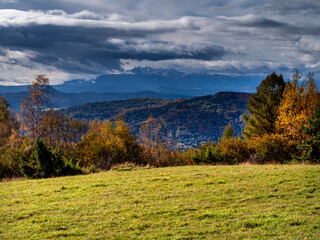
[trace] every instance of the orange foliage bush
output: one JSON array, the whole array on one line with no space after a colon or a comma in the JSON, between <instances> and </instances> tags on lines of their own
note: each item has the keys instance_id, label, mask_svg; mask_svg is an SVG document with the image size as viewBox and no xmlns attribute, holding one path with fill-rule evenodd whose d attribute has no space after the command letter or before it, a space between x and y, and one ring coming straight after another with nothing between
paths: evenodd
<instances>
[{"instance_id":1,"label":"orange foliage bush","mask_svg":"<svg viewBox=\"0 0 320 240\"><path fill-rule=\"evenodd\" d=\"M117 164L125 162L132 162L140 164L139 159L140 154L141 150L139 146L136 142L129 129L123 121L118 121L114 123L110 121L98 122L94 121L90 123L88 133L83 137L81 141L78 145L78 157L82 166L89 167L93 164L99 168L106 169L110 169L113 164Z\"/></svg>"},{"instance_id":2,"label":"orange foliage bush","mask_svg":"<svg viewBox=\"0 0 320 240\"><path fill-rule=\"evenodd\" d=\"M283 163L288 162L292 159L292 155L294 154L296 150L296 146L294 142L290 141L288 141L288 139L282 135L278 134L266 134L261 136L253 138L248 142L249 148L253 150L253 152L263 157L265 163L266 162L272 162Z\"/></svg>"},{"instance_id":3,"label":"orange foliage bush","mask_svg":"<svg viewBox=\"0 0 320 240\"><path fill-rule=\"evenodd\" d=\"M228 138L230 139L225 139L219 142L218 147L217 145L220 154L223 159L224 163L229 164L235 164L244 162L249 159L250 156L250 152L246 142L238 138Z\"/></svg>"}]
</instances>

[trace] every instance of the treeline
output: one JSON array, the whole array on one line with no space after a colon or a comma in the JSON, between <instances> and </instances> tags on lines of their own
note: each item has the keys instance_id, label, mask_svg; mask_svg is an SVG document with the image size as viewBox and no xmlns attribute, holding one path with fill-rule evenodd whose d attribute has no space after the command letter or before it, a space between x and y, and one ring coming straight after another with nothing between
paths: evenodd
<instances>
[{"instance_id":1,"label":"treeline","mask_svg":"<svg viewBox=\"0 0 320 240\"><path fill-rule=\"evenodd\" d=\"M247 107L248 115L244 114L243 118L246 126L242 132L242 136L234 137L232 129L230 125L225 129L223 136L217 144L213 143L207 143L200 146L198 150L195 150L195 155L192 160L197 163L213 163L236 164L246 162L258 164L271 163L288 163L293 162L320 163L320 95L313 74L310 73L301 81L302 75L296 70L293 76L292 80L285 82L282 75L279 76L275 73L268 75L257 88L257 92L251 95Z\"/></svg>"},{"instance_id":2,"label":"treeline","mask_svg":"<svg viewBox=\"0 0 320 240\"><path fill-rule=\"evenodd\" d=\"M152 117L146 120L142 126L138 137L134 137L127 125L120 119L113 121L82 121L69 116L62 112L52 109L51 100L54 97L49 87L49 78L40 74L28 88L29 96L22 100L20 112L16 114L10 111L10 106L3 96L0 101L0 179L16 177L38 178L78 174L103 170L109 170L112 166L128 162L138 165L157 167L163 166L182 165L187 164L186 153L173 149L166 130L163 123Z\"/></svg>"},{"instance_id":3,"label":"treeline","mask_svg":"<svg viewBox=\"0 0 320 240\"><path fill-rule=\"evenodd\" d=\"M148 118L141 127L137 137L133 136L125 122L120 119L113 121L82 121L69 116L62 112L53 110L50 103L53 96L49 88L49 79L43 75L37 76L32 84L28 89L29 96L22 100L20 112L16 114L10 110L8 102L1 96L0 101L0 179L6 178L19 177L39 178L77 174L111 169L113 166L128 162L136 165L157 167L193 164L237 164L247 162L260 164L269 163L288 163L293 161L298 162L319 163L320 147L320 100L318 90L313 75L309 73L302 82L300 73L294 72L292 80L285 82L282 76L274 73L267 76L257 88L257 92L250 97L247 109L249 114L243 116L245 127L241 136L235 137L230 123L226 128L218 143L208 142L201 145L197 148L184 151L175 148L176 144L172 139L165 123L152 117Z\"/></svg>"}]
</instances>

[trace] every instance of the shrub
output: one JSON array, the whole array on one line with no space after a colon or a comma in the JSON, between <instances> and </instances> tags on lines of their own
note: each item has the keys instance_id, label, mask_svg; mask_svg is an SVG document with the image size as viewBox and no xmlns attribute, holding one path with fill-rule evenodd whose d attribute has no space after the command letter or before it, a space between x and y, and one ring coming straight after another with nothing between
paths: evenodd
<instances>
[{"instance_id":1,"label":"shrub","mask_svg":"<svg viewBox=\"0 0 320 240\"><path fill-rule=\"evenodd\" d=\"M53 150L52 151L52 155L55 168L55 174L56 176L60 176L75 175L83 173L83 172L80 166L79 167L79 162L75 163L71 160L73 159L68 160L65 156L65 153L59 147Z\"/></svg>"},{"instance_id":2,"label":"shrub","mask_svg":"<svg viewBox=\"0 0 320 240\"><path fill-rule=\"evenodd\" d=\"M50 146L46 145L42 139L38 138L33 146L25 147L23 154L20 153L20 166L21 172L25 177L34 178L46 178L54 176L61 176L81 174L82 172L81 168L71 160L67 160L64 155L64 152L60 148L52 149Z\"/></svg>"},{"instance_id":3,"label":"shrub","mask_svg":"<svg viewBox=\"0 0 320 240\"><path fill-rule=\"evenodd\" d=\"M21 177L22 175L19 169L19 159L20 153L19 149L13 148L1 148L0 151L0 180L6 178Z\"/></svg>"},{"instance_id":4,"label":"shrub","mask_svg":"<svg viewBox=\"0 0 320 240\"><path fill-rule=\"evenodd\" d=\"M30 145L30 138L26 137L26 138L21 137L16 131L10 138L7 144L4 146L0 148L0 179L7 178L19 177L23 177L23 175L20 168L21 158L21 157L25 155L25 149L27 149Z\"/></svg>"},{"instance_id":5,"label":"shrub","mask_svg":"<svg viewBox=\"0 0 320 240\"><path fill-rule=\"evenodd\" d=\"M249 141L249 146L253 149L254 153L258 154L264 158L264 162L271 162L284 163L288 162L292 160L292 156L296 151L296 147L294 143L289 141L283 135L275 134L266 134L261 136L253 138Z\"/></svg>"},{"instance_id":6,"label":"shrub","mask_svg":"<svg viewBox=\"0 0 320 240\"><path fill-rule=\"evenodd\" d=\"M90 124L88 133L83 137L81 142L78 145L78 157L82 166L87 167L94 165L98 168L109 170L112 165L127 162L132 162L137 164L141 164L140 154L141 150L140 146L136 142L129 129L123 121L112 122L110 121L106 121L102 122L91 122Z\"/></svg>"},{"instance_id":7,"label":"shrub","mask_svg":"<svg viewBox=\"0 0 320 240\"><path fill-rule=\"evenodd\" d=\"M75 164L72 160L68 160L64 159L62 168L60 170L57 174L59 176L75 175L82 174L83 172L80 166L79 167L79 162L78 162Z\"/></svg>"},{"instance_id":8,"label":"shrub","mask_svg":"<svg viewBox=\"0 0 320 240\"><path fill-rule=\"evenodd\" d=\"M51 177L55 172L55 168L53 160L53 155L51 149L39 138L38 138L33 146L25 151L25 153L21 158L21 163L20 165L22 174L27 177L32 178L44 178Z\"/></svg>"},{"instance_id":9,"label":"shrub","mask_svg":"<svg viewBox=\"0 0 320 240\"><path fill-rule=\"evenodd\" d=\"M249 159L250 155L250 151L245 141L242 140L238 138L229 138L223 140L219 142L217 148L222 159L224 163L229 164L236 164L244 162Z\"/></svg>"},{"instance_id":10,"label":"shrub","mask_svg":"<svg viewBox=\"0 0 320 240\"><path fill-rule=\"evenodd\" d=\"M220 163L222 162L222 158L220 152L220 151L216 145L212 142L210 143L208 142L202 145L199 145L199 149L195 151L193 157L192 155L192 159L195 164L206 163Z\"/></svg>"},{"instance_id":11,"label":"shrub","mask_svg":"<svg viewBox=\"0 0 320 240\"><path fill-rule=\"evenodd\" d=\"M185 152L179 151L178 150L174 151L167 148L167 147L163 145L159 145L157 146L141 146L143 150L140 155L140 159L142 159L143 164L141 165L149 165L155 167L180 166L189 164L188 163L188 157Z\"/></svg>"}]
</instances>

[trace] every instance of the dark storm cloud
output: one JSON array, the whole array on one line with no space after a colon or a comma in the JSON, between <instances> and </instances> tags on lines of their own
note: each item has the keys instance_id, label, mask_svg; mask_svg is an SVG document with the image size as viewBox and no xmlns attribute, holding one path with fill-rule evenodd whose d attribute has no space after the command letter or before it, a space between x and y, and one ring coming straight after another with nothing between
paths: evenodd
<instances>
[{"instance_id":1,"label":"dark storm cloud","mask_svg":"<svg viewBox=\"0 0 320 240\"><path fill-rule=\"evenodd\" d=\"M259 7L259 12L262 13L268 11L270 11L274 13L286 15L291 14L295 14L299 17L302 14L309 14L316 15L320 13L320 3L319 1L311 0L299 0L281 1L275 0L273 1L266 1L264 2L266 3Z\"/></svg>"},{"instance_id":2,"label":"dark storm cloud","mask_svg":"<svg viewBox=\"0 0 320 240\"><path fill-rule=\"evenodd\" d=\"M123 38L132 37L145 37L147 33L140 31L122 31L115 29L104 29L46 25L42 26L32 25L25 27L4 27L0 28L0 42L2 47L12 50L17 50L22 51L25 49L35 52L35 56L31 58L33 61L57 67L70 72L75 72L80 71L94 73L101 70L97 66L103 67L109 69L120 69L120 59L126 59L147 60L156 61L160 60L186 58L206 60L219 59L227 53L227 50L220 46L212 44L194 44L191 46L166 42L154 42L142 43L131 41L127 41L119 43L114 43L107 40L112 37L119 37Z\"/></svg>"},{"instance_id":3,"label":"dark storm cloud","mask_svg":"<svg viewBox=\"0 0 320 240\"><path fill-rule=\"evenodd\" d=\"M215 59L219 58L227 52L223 47L212 44L202 44L190 46L160 41L156 42L151 41L143 42L140 46L139 41L128 40L120 43L110 41L110 39L146 39L149 35L169 33L184 29L199 29L189 18L184 18L171 21L154 21L131 23L84 20L68 16L60 16L50 15L42 13L30 13L18 11L9 11L11 17L0 22L0 41L1 47L14 51L22 51L26 49L35 53L30 59L35 62L56 67L69 72L77 72L100 73L102 68L114 70L121 70L120 59L153 60L151 61L180 58ZM19 15L25 15L22 19Z\"/></svg>"},{"instance_id":4,"label":"dark storm cloud","mask_svg":"<svg viewBox=\"0 0 320 240\"><path fill-rule=\"evenodd\" d=\"M248 30L248 28L255 28L258 30L265 31L265 29L271 29L280 30L283 34L287 34L312 35L320 35L320 29L319 24L315 22L316 25L312 25L309 23L299 23L292 24L274 20L259 16L254 15L252 14L239 17L221 17L219 18L225 20L225 24L228 26L238 26L245 30ZM273 32L265 32L271 34Z\"/></svg>"},{"instance_id":5,"label":"dark storm cloud","mask_svg":"<svg viewBox=\"0 0 320 240\"><path fill-rule=\"evenodd\" d=\"M208 60L219 59L225 55L229 53L229 50L221 46L213 44L200 44L202 43L188 45L184 44L180 44L169 42L161 42L157 41L151 42L144 42L127 41L121 42L122 41L113 43L113 47L105 49L102 48L99 52L103 55L109 56L113 56L115 58L157 61L175 59L191 59Z\"/></svg>"},{"instance_id":6,"label":"dark storm cloud","mask_svg":"<svg viewBox=\"0 0 320 240\"><path fill-rule=\"evenodd\" d=\"M0 68L5 80L10 79L12 72L17 72L17 76L29 71L51 71L61 79L70 73L75 74L98 74L115 71L129 70L138 66L174 68L185 71L201 71L213 73L256 74L289 71L295 67L309 71L320 72L320 2L311 0L293 0L289 1L267 0L258 1L244 0L163 0L159 1L149 0L54 0L50 1L36 0L0 0L0 52Z\"/></svg>"}]
</instances>

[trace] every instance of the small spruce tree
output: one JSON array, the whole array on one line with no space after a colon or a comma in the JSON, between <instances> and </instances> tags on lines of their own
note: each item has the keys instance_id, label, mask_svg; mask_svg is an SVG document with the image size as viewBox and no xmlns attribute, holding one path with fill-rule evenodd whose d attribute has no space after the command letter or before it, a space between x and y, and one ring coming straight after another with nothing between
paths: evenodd
<instances>
[{"instance_id":1,"label":"small spruce tree","mask_svg":"<svg viewBox=\"0 0 320 240\"><path fill-rule=\"evenodd\" d=\"M53 159L53 155L51 149L39 138L38 137L30 153L28 153L24 156L22 156L20 165L22 174L27 177L32 178L45 178L53 176L55 173L55 165Z\"/></svg>"},{"instance_id":2,"label":"small spruce tree","mask_svg":"<svg viewBox=\"0 0 320 240\"><path fill-rule=\"evenodd\" d=\"M221 137L220 141L223 140L229 139L233 137L234 137L234 131L230 123L229 123L224 130L222 138Z\"/></svg>"}]
</instances>

